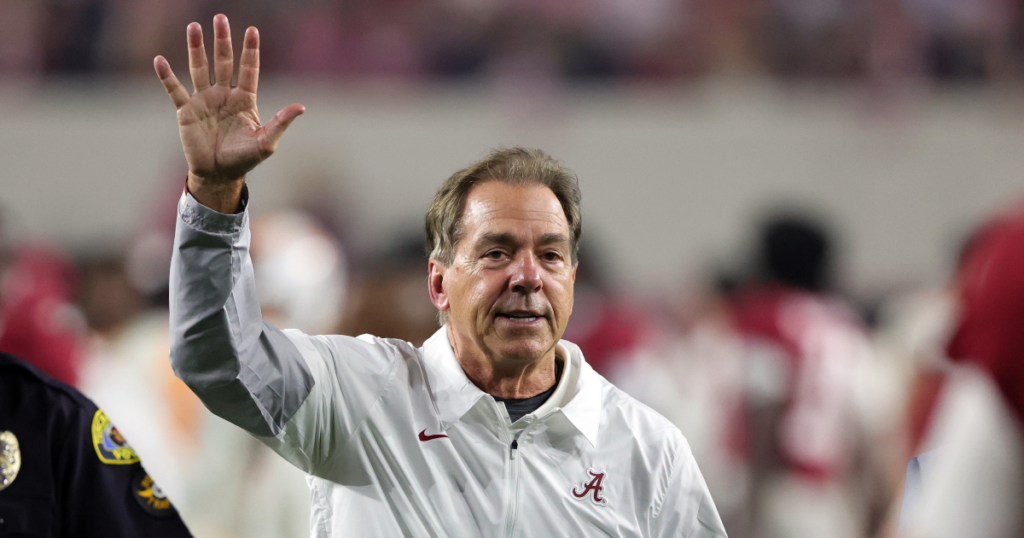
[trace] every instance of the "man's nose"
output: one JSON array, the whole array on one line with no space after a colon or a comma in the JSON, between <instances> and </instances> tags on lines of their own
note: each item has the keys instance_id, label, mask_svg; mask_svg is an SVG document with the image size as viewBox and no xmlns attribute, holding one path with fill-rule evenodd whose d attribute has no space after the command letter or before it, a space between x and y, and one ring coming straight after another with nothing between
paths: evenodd
<instances>
[{"instance_id":1,"label":"man's nose","mask_svg":"<svg viewBox=\"0 0 1024 538\"><path fill-rule=\"evenodd\" d=\"M512 266L512 272L509 284L513 291L524 293L529 293L538 291L541 287L542 283L538 261L532 254L521 254Z\"/></svg>"}]
</instances>

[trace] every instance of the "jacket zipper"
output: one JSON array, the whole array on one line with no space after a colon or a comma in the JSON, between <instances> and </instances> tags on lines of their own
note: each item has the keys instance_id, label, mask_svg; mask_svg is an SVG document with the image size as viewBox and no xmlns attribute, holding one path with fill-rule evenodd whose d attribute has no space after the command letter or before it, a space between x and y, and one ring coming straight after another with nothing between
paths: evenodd
<instances>
[{"instance_id":1,"label":"jacket zipper","mask_svg":"<svg viewBox=\"0 0 1024 538\"><path fill-rule=\"evenodd\" d=\"M518 508L519 465L519 461L517 457L518 451L518 442L517 438L513 438L510 444L509 455L509 464L510 468L509 481L509 504L505 526L505 531L502 536L510 537L513 535Z\"/></svg>"}]
</instances>

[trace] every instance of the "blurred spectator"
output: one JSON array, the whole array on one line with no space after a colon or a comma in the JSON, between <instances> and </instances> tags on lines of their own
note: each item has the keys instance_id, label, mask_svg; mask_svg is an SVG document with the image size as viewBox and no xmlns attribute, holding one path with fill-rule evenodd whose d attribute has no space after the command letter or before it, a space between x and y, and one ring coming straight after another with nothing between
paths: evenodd
<instances>
[{"instance_id":1,"label":"blurred spectator","mask_svg":"<svg viewBox=\"0 0 1024 538\"><path fill-rule=\"evenodd\" d=\"M431 303L425 284L427 260L423 250L423 234L412 234L391 242L391 247L372 255L361 270L354 284L352 296L343 322L338 333L351 335L372 334L390 338L398 338L420 345L438 329L436 310Z\"/></svg>"},{"instance_id":2,"label":"blurred spectator","mask_svg":"<svg viewBox=\"0 0 1024 538\"><path fill-rule=\"evenodd\" d=\"M933 450L934 462L927 471L922 467L920 492L904 516L906 535L924 538L941 538L968 534L981 538L1022 535L1024 520L1019 508L1024 500L1024 431L1021 427L1024 416L1024 339L1021 329L1024 320L1024 206L1019 204L981 230L967 247L958 279L960 314L957 328L947 348L948 355L962 365L947 379L924 450Z\"/></svg>"},{"instance_id":3,"label":"blurred spectator","mask_svg":"<svg viewBox=\"0 0 1024 538\"><path fill-rule=\"evenodd\" d=\"M252 227L253 240L251 248L255 272L258 276L260 298L264 319L282 328L298 328L310 334L328 333L339 323L346 298L347 268L344 253L328 232L307 215L297 211L285 211L264 216L255 220Z\"/></svg>"},{"instance_id":4,"label":"blurred spectator","mask_svg":"<svg viewBox=\"0 0 1024 538\"><path fill-rule=\"evenodd\" d=\"M127 272L123 260L115 255L84 260L79 263L79 273L81 281L78 301L90 329L96 333L106 336L112 335L132 321L144 307L144 299L133 285Z\"/></svg>"},{"instance_id":5,"label":"blurred spectator","mask_svg":"<svg viewBox=\"0 0 1024 538\"><path fill-rule=\"evenodd\" d=\"M938 80L966 82L981 80L994 74L997 65L1000 43L1008 45L1008 34L1017 8L1013 3L1000 0L980 0L972 2L951 2L940 0L901 0L905 10L924 30L924 61L926 71Z\"/></svg>"},{"instance_id":6,"label":"blurred spectator","mask_svg":"<svg viewBox=\"0 0 1024 538\"><path fill-rule=\"evenodd\" d=\"M947 349L949 356L957 360L976 364L992 375L1004 397L1019 418L1024 419L1024 334L1020 329L1024 324L1024 258L1024 203L999 218L982 230L966 249L961 271L958 277L961 311L958 327Z\"/></svg>"},{"instance_id":7,"label":"blurred spectator","mask_svg":"<svg viewBox=\"0 0 1024 538\"><path fill-rule=\"evenodd\" d=\"M40 47L42 24L45 18L46 7L44 3L31 0L9 0L0 5L0 73L27 76L35 76L42 71L43 56Z\"/></svg>"},{"instance_id":8,"label":"blurred spectator","mask_svg":"<svg viewBox=\"0 0 1024 538\"><path fill-rule=\"evenodd\" d=\"M732 327L722 286L717 289L688 294L682 298L672 315L655 316L650 308L636 347L623 359L612 365L608 375L617 386L665 416L683 432L700 466L730 537L750 536L750 519L747 500L749 496L749 468L747 464L743 406L745 375L742 340Z\"/></svg>"},{"instance_id":9,"label":"blurred spectator","mask_svg":"<svg viewBox=\"0 0 1024 538\"><path fill-rule=\"evenodd\" d=\"M917 289L907 292L890 292L877 313L877 325L873 339L876 354L890 369L889 381L895 388L895 403L892 407L898 410L891 422L894 430L885 455L889 469L883 481L893 504L882 528L881 536L896 536L899 529L905 526L916 502L920 500L922 485L921 477L930 473L936 459L934 453L929 453L929 437L950 379L959 375L946 356L945 348L955 327L957 286L952 283L942 289ZM956 265L959 272L986 229L975 231L958 253Z\"/></svg>"},{"instance_id":10,"label":"blurred spectator","mask_svg":"<svg viewBox=\"0 0 1024 538\"><path fill-rule=\"evenodd\" d=\"M165 297L168 266L165 223L159 212L147 216L147 231L141 232L123 257L118 254L83 261L80 302L93 332L80 388L98 402L136 442L135 449L145 457L151 473L178 502L180 512L197 535L225 537L301 536L308 533L309 495L303 474L272 454L258 441L206 411L188 389L173 375L168 358L168 324ZM268 214L253 223L253 269L260 274L260 294L266 319L281 326L324 332L339 321L346 295L346 259L334 238L308 216L295 210ZM180 196L180 185L173 190Z\"/></svg>"},{"instance_id":11,"label":"blurred spectator","mask_svg":"<svg viewBox=\"0 0 1024 538\"><path fill-rule=\"evenodd\" d=\"M46 25L47 31L43 32L44 67L47 72L67 74L89 74L96 71L99 63L98 52L100 34L107 10L103 0L90 0L82 2L53 2L48 5L49 12Z\"/></svg>"},{"instance_id":12,"label":"blurred spectator","mask_svg":"<svg viewBox=\"0 0 1024 538\"><path fill-rule=\"evenodd\" d=\"M864 3L844 0L773 0L771 11L762 23L762 33L764 61L775 72L783 75L846 78L862 73L864 57L862 31L864 16Z\"/></svg>"},{"instance_id":13,"label":"blurred spectator","mask_svg":"<svg viewBox=\"0 0 1024 538\"><path fill-rule=\"evenodd\" d=\"M13 252L5 251L0 256L11 260L7 267L0 259L0 350L19 356L59 381L72 385L77 383L85 330L81 314L72 304L77 282L74 267L64 255L54 250L27 245Z\"/></svg>"},{"instance_id":14,"label":"blurred spectator","mask_svg":"<svg viewBox=\"0 0 1024 538\"><path fill-rule=\"evenodd\" d=\"M183 174L175 171L153 196L142 217L140 229L130 243L121 249L94 249L81 257L78 264L81 283L77 299L88 325L89 335L78 388L104 409L133 440L135 447L146 459L149 470L162 487L173 495L182 511L187 514L189 504L188 487L200 441L200 432L206 413L196 398L170 369L166 297L174 219L173 209L162 210L180 196Z\"/></svg>"},{"instance_id":15,"label":"blurred spectator","mask_svg":"<svg viewBox=\"0 0 1024 538\"><path fill-rule=\"evenodd\" d=\"M870 421L895 412L891 395L872 406L864 401L880 399L877 378L890 373L875 367L866 331L852 310L831 292L833 244L823 226L805 217L784 214L764 222L750 266L735 274L721 273L713 290L689 296L672 326L648 325L640 348L612 374L619 385L669 418L684 432L706 477L731 537L860 537L876 527L889 499L874 499L877 463L864 452L872 443ZM892 425L875 429L891 431Z\"/></svg>"},{"instance_id":16,"label":"blurred spectator","mask_svg":"<svg viewBox=\"0 0 1024 538\"><path fill-rule=\"evenodd\" d=\"M891 294L879 310L873 342L878 368L884 368L887 375L878 382L884 385L884 408L888 409L888 419L876 420L878 427L887 429L878 436L884 439L885 451L876 451L883 475L876 487L893 505L889 513L881 523L881 536L896 536L898 524L899 505L907 501L907 496L901 493L907 474L907 462L913 456L922 454L926 435L949 372L943 348L951 330L955 308L951 290L941 289L923 289ZM913 464L924 469L927 457Z\"/></svg>"},{"instance_id":17,"label":"blurred spectator","mask_svg":"<svg viewBox=\"0 0 1024 538\"><path fill-rule=\"evenodd\" d=\"M327 2L240 3L227 0L178 2L172 10L165 2L110 0L24 2L17 0L0 4L0 46L0 71L31 76L41 72L51 76L132 73L148 69L151 59L192 20L205 20L218 11L228 12L243 26L258 25L267 36L286 36L264 43L265 65L275 71L334 76L385 78L409 81L473 77L487 73L523 89L562 81L687 80L719 73L743 73L792 78L902 80L925 75L936 81L980 82L1018 77L1024 65L1024 15L1016 3L999 0L956 2L937 0L820 0L720 1L694 0L450 1L393 0L377 2ZM186 59L171 57L172 65Z\"/></svg>"},{"instance_id":18,"label":"blurred spectator","mask_svg":"<svg viewBox=\"0 0 1024 538\"><path fill-rule=\"evenodd\" d=\"M573 315L563 337L579 346L589 364L599 373L607 375L616 369L616 363L631 354L639 343L645 322L641 309L632 305L626 297L616 295L602 272L604 265L591 247L580 250L574 293Z\"/></svg>"},{"instance_id":19,"label":"blurred spectator","mask_svg":"<svg viewBox=\"0 0 1024 538\"><path fill-rule=\"evenodd\" d=\"M754 381L746 390L748 454L752 471L752 511L756 533L768 536L812 537L818 536L853 537L864 534L867 518L855 487L855 470L863 431L856 406L856 382L870 356L867 335L853 311L827 291L831 288L833 243L824 227L807 217L782 215L768 220L761 229L756 260L757 271L751 282L740 287L730 298L731 317L747 348L746 366Z\"/></svg>"},{"instance_id":20,"label":"blurred spectator","mask_svg":"<svg viewBox=\"0 0 1024 538\"><path fill-rule=\"evenodd\" d=\"M101 406L133 441L136 450L143 456L152 475L184 508L187 504L186 489L187 476L197 447L197 433L202 417L200 403L172 373L168 359L169 348L167 312L161 309L148 309L145 299L131 280L124 261L119 255L114 254L83 261L81 265L82 282L79 302L88 322L91 333L78 387Z\"/></svg>"}]
</instances>

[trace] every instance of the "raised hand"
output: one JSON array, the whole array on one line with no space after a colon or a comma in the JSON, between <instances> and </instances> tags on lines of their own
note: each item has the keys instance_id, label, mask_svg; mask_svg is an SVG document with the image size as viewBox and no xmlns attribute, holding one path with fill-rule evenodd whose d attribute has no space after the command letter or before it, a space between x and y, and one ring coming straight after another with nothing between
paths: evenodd
<instances>
[{"instance_id":1,"label":"raised hand","mask_svg":"<svg viewBox=\"0 0 1024 538\"><path fill-rule=\"evenodd\" d=\"M190 71L194 92L191 96L174 74L165 58L159 55L153 60L156 72L177 110L180 137L189 168L188 186L191 193L201 203L223 213L236 212L246 173L274 153L281 136L294 119L306 110L302 105L293 104L281 109L267 125L261 125L256 102L259 68L259 35L256 27L249 27L245 32L236 88L231 86L234 64L229 23L226 16L219 14L214 17L214 82L211 86L201 26L196 21L187 26Z\"/></svg>"}]
</instances>

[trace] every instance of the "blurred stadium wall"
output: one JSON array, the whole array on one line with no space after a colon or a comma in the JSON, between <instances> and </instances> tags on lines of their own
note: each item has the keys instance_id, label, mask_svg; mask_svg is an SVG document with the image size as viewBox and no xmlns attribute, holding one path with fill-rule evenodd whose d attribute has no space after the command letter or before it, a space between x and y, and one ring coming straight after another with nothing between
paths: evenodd
<instances>
[{"instance_id":1,"label":"blurred stadium wall","mask_svg":"<svg viewBox=\"0 0 1024 538\"><path fill-rule=\"evenodd\" d=\"M495 146L521 145L541 147L579 172L584 195L586 247L600 248L614 281L639 294L650 294L703 274L709 263L729 262L749 240L745 232L767 206L810 207L831 219L842 239L841 286L854 294L871 294L900 285L944 282L960 238L988 212L1010 201L1023 189L1024 102L992 88L929 90L897 99L882 99L856 86L822 86L722 78L677 87L621 84L584 89L489 85L335 84L323 79L286 80L267 72L261 87L260 106L267 116L289 102L302 102L309 110L286 135L277 154L250 177L255 213L285 206L309 177L327 178L343 195L353 245L371 247L418 225L435 188L452 172ZM0 202L9 230L22 237L50 239L77 252L121 244L152 212L169 212L168 183L184 180L184 167L171 105L154 77L86 82L0 83L0 158L3 168Z\"/></svg>"}]
</instances>

